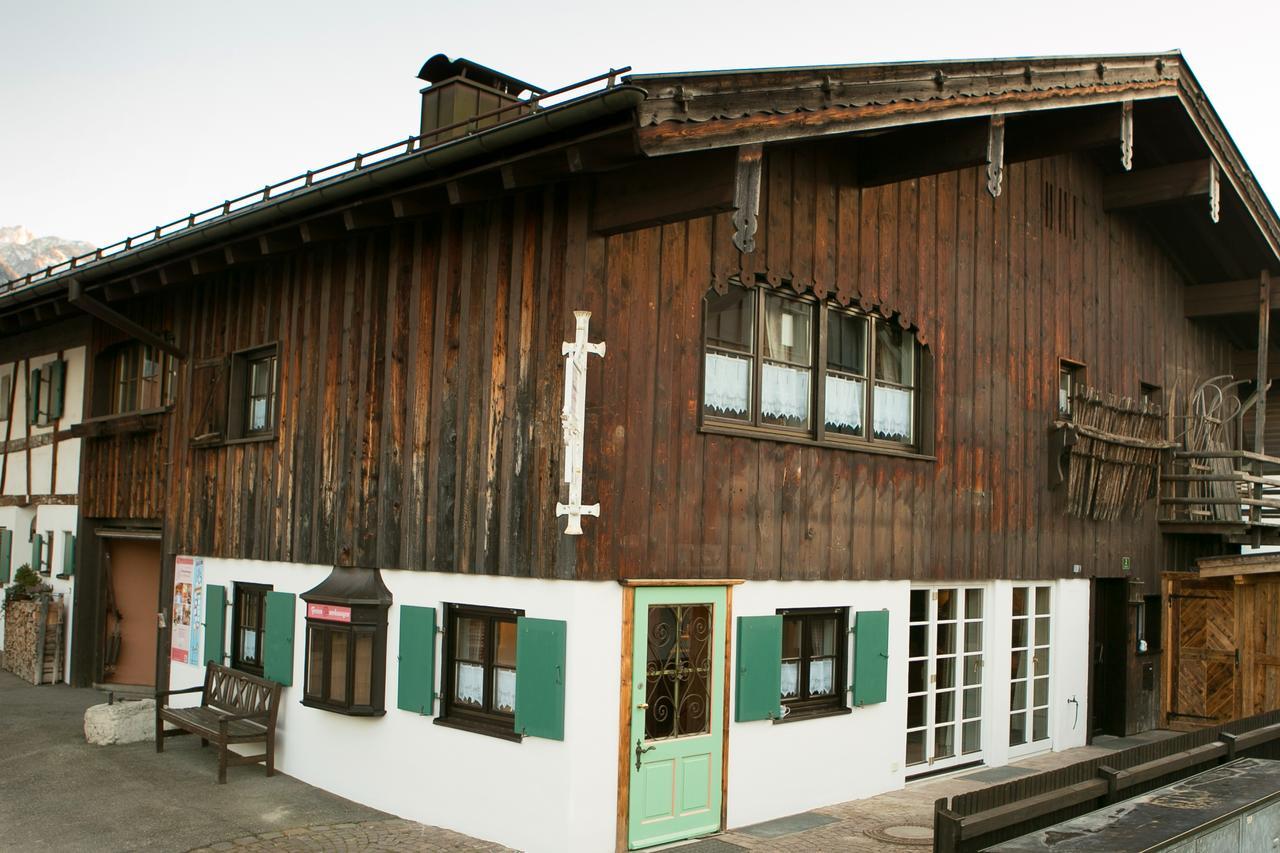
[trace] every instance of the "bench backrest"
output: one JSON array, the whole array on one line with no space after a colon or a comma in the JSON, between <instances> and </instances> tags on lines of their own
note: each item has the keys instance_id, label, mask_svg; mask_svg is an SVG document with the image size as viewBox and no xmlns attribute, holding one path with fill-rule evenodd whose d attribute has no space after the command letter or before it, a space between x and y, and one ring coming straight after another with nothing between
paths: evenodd
<instances>
[{"instance_id":1,"label":"bench backrest","mask_svg":"<svg viewBox=\"0 0 1280 853\"><path fill-rule=\"evenodd\" d=\"M279 683L261 678L210 662L206 668L206 676L201 705L229 714L240 715L268 712L274 722L281 688Z\"/></svg>"}]
</instances>

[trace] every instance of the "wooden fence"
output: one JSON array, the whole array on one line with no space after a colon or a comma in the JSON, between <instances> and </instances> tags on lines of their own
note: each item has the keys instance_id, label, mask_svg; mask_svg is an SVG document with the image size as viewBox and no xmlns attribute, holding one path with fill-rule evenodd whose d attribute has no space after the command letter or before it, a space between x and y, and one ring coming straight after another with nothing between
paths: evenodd
<instances>
[{"instance_id":1,"label":"wooden fence","mask_svg":"<svg viewBox=\"0 0 1280 853\"><path fill-rule=\"evenodd\" d=\"M1126 749L968 793L935 801L934 853L969 853L1143 793L1240 757L1280 758L1280 711L1269 712Z\"/></svg>"}]
</instances>

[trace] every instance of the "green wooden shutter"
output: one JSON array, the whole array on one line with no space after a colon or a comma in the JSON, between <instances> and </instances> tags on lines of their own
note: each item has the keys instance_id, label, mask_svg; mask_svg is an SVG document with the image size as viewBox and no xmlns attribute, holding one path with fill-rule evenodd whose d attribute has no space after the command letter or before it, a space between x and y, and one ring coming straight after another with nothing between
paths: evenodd
<instances>
[{"instance_id":1,"label":"green wooden shutter","mask_svg":"<svg viewBox=\"0 0 1280 853\"><path fill-rule=\"evenodd\" d=\"M7 529L0 528L0 584L9 583L11 576L12 550L12 531Z\"/></svg>"},{"instance_id":2,"label":"green wooden shutter","mask_svg":"<svg viewBox=\"0 0 1280 853\"><path fill-rule=\"evenodd\" d=\"M397 708L429 716L434 712L435 644L436 613L435 608L404 605L400 607L399 631L398 680Z\"/></svg>"},{"instance_id":3,"label":"green wooden shutter","mask_svg":"<svg viewBox=\"0 0 1280 853\"><path fill-rule=\"evenodd\" d=\"M53 422L59 419L63 413L64 392L66 365L66 361L58 360L45 365L44 369L50 387L46 417L46 422Z\"/></svg>"},{"instance_id":4,"label":"green wooden shutter","mask_svg":"<svg viewBox=\"0 0 1280 853\"><path fill-rule=\"evenodd\" d=\"M36 424L38 417L38 402L41 374L41 370L38 368L30 371L28 378L27 389L27 420L28 424Z\"/></svg>"},{"instance_id":5,"label":"green wooden shutter","mask_svg":"<svg viewBox=\"0 0 1280 853\"><path fill-rule=\"evenodd\" d=\"M525 735L557 740L564 740L566 638L566 623L562 621L520 617L517 621L517 651L515 706L515 730Z\"/></svg>"},{"instance_id":6,"label":"green wooden shutter","mask_svg":"<svg viewBox=\"0 0 1280 853\"><path fill-rule=\"evenodd\" d=\"M214 663L220 665L224 664L225 648L225 624L226 590L224 586L210 584L205 587L204 656L202 664Z\"/></svg>"},{"instance_id":7,"label":"green wooden shutter","mask_svg":"<svg viewBox=\"0 0 1280 853\"><path fill-rule=\"evenodd\" d=\"M62 558L62 569L61 576L66 577L70 577L74 575L75 567L75 546L76 538L75 534L69 531L65 531Z\"/></svg>"},{"instance_id":8,"label":"green wooden shutter","mask_svg":"<svg viewBox=\"0 0 1280 853\"><path fill-rule=\"evenodd\" d=\"M43 571L43 552L44 538L42 534L37 533L33 535L32 541L31 558L30 565L33 571L39 573Z\"/></svg>"},{"instance_id":9,"label":"green wooden shutter","mask_svg":"<svg viewBox=\"0 0 1280 853\"><path fill-rule=\"evenodd\" d=\"M855 648L852 696L854 706L885 702L887 695L889 614L887 610L857 612L855 620Z\"/></svg>"},{"instance_id":10,"label":"green wooden shutter","mask_svg":"<svg viewBox=\"0 0 1280 853\"><path fill-rule=\"evenodd\" d=\"M738 618L737 657L735 684L735 722L781 718L781 654L783 617L779 615L743 616Z\"/></svg>"},{"instance_id":11,"label":"green wooden shutter","mask_svg":"<svg viewBox=\"0 0 1280 853\"><path fill-rule=\"evenodd\" d=\"M264 677L286 686L292 685L294 658L295 594L271 591L266 594L264 633Z\"/></svg>"}]
</instances>

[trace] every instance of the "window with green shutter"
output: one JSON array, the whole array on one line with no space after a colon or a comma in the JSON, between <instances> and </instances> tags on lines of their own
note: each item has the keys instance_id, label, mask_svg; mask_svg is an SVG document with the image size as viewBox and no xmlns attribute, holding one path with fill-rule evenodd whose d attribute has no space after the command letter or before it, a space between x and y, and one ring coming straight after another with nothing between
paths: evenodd
<instances>
[{"instance_id":1,"label":"window with green shutter","mask_svg":"<svg viewBox=\"0 0 1280 853\"><path fill-rule=\"evenodd\" d=\"M564 740L566 637L566 625L565 621L519 617L517 623L514 730L523 735L558 740Z\"/></svg>"},{"instance_id":2,"label":"window with green shutter","mask_svg":"<svg viewBox=\"0 0 1280 853\"><path fill-rule=\"evenodd\" d=\"M55 423L63 415L65 389L66 361L56 360L45 365L42 370L45 379L47 394L44 409L44 423Z\"/></svg>"},{"instance_id":3,"label":"window with green shutter","mask_svg":"<svg viewBox=\"0 0 1280 853\"><path fill-rule=\"evenodd\" d=\"M782 714L780 687L783 617L779 615L743 616L738 617L736 676L735 681L735 721L740 722L781 718Z\"/></svg>"},{"instance_id":4,"label":"window with green shutter","mask_svg":"<svg viewBox=\"0 0 1280 853\"><path fill-rule=\"evenodd\" d=\"M214 663L220 665L224 663L225 649L225 625L226 591L225 586L208 584L205 590L204 653L202 664Z\"/></svg>"},{"instance_id":5,"label":"window with green shutter","mask_svg":"<svg viewBox=\"0 0 1280 853\"><path fill-rule=\"evenodd\" d=\"M852 692L854 706L885 702L887 694L889 614L887 610L875 611L861 611L856 614L854 634L855 642L853 683Z\"/></svg>"},{"instance_id":6,"label":"window with green shutter","mask_svg":"<svg viewBox=\"0 0 1280 853\"><path fill-rule=\"evenodd\" d=\"M46 538L44 534L36 533L32 535L31 546L31 556L30 565L32 569L38 573L47 575L49 572L49 566L45 555L46 545Z\"/></svg>"},{"instance_id":7,"label":"window with green shutter","mask_svg":"<svg viewBox=\"0 0 1280 853\"><path fill-rule=\"evenodd\" d=\"M8 583L11 578L12 552L12 531L4 528L0 528L0 584Z\"/></svg>"},{"instance_id":8,"label":"window with green shutter","mask_svg":"<svg viewBox=\"0 0 1280 853\"><path fill-rule=\"evenodd\" d=\"M397 708L427 716L434 714L435 655L436 612L434 608L408 605L402 605L400 609L399 636Z\"/></svg>"}]
</instances>

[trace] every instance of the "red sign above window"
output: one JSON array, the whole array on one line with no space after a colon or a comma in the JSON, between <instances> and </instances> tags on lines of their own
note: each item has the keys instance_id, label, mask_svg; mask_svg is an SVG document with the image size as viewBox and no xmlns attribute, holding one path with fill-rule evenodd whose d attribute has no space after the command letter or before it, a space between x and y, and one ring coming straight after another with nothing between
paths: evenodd
<instances>
[{"instance_id":1,"label":"red sign above window","mask_svg":"<svg viewBox=\"0 0 1280 853\"><path fill-rule=\"evenodd\" d=\"M308 603L307 618L346 623L351 623L351 608L343 606Z\"/></svg>"}]
</instances>

